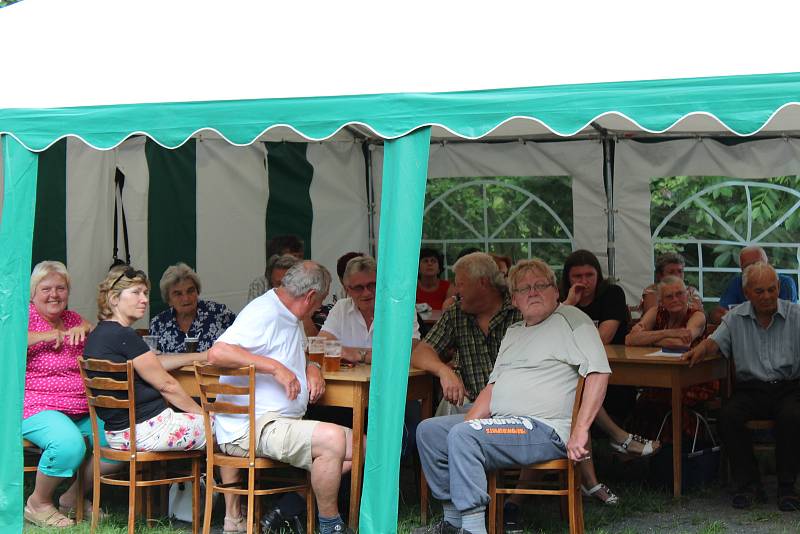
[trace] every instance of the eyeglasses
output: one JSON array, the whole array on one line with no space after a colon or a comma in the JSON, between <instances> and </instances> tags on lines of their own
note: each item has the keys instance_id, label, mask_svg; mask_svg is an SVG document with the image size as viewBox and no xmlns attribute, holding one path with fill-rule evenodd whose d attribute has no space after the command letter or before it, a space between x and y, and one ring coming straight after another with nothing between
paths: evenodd
<instances>
[{"instance_id":1,"label":"eyeglasses","mask_svg":"<svg viewBox=\"0 0 800 534\"><path fill-rule=\"evenodd\" d=\"M530 294L533 290L537 293L541 293L547 289L554 286L554 284L550 282L540 282L533 285L529 285L520 287L513 290L514 293L520 295L525 295Z\"/></svg>"},{"instance_id":2,"label":"eyeglasses","mask_svg":"<svg viewBox=\"0 0 800 534\"><path fill-rule=\"evenodd\" d=\"M348 286L349 290L355 293L363 293L366 289L373 293L375 292L376 288L376 282L371 282L371 283L355 285L353 286Z\"/></svg>"},{"instance_id":3,"label":"eyeglasses","mask_svg":"<svg viewBox=\"0 0 800 534\"><path fill-rule=\"evenodd\" d=\"M128 267L114 282L109 289L109 290L113 289L120 280L124 277L130 279L137 278L135 277L140 276L146 280L148 275L141 270L136 270L132 267Z\"/></svg>"}]
</instances>

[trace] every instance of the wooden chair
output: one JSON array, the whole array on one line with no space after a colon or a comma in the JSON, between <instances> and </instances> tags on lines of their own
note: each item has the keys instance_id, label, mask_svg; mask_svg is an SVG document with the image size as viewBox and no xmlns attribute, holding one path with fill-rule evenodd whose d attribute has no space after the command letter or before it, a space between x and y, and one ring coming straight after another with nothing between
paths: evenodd
<instances>
[{"instance_id":1,"label":"wooden chair","mask_svg":"<svg viewBox=\"0 0 800 534\"><path fill-rule=\"evenodd\" d=\"M195 375L199 386L207 439L207 473L213 473L215 466L247 469L246 487L241 483L216 483L210 475L207 481L203 534L209 534L213 492L247 495L247 533L252 534L254 526L258 530L260 503L255 497L259 496L293 492L305 493L307 508L307 533L314 533L314 500L310 479L310 473L305 473L303 480L280 477L271 477L264 482L289 483L272 488L264 487L256 489L256 473L261 470L278 469L293 469L290 465L264 457L256 457L255 412L255 369L253 365L232 369L206 364L195 363ZM214 436L211 426L211 414L247 414L249 419L249 448L247 457L231 456L216 451ZM246 396L248 402L244 405L211 400L220 394ZM244 376L248 378L247 386L236 386L228 384L221 384L219 379L224 376Z\"/></svg>"},{"instance_id":2,"label":"wooden chair","mask_svg":"<svg viewBox=\"0 0 800 534\"><path fill-rule=\"evenodd\" d=\"M488 534L494 534L503 527L503 507L505 495L515 494L524 495L542 495L561 496L562 502L562 509L568 509L569 530L570 534L582 534L584 530L582 499L580 487L580 474L575 464L568 457L510 469L506 469L487 473L488 491L490 500L488 512ZM559 475L559 487L555 489L541 487L543 483L539 481L530 481L520 480L518 475L521 469L540 471L557 471ZM572 414L572 426L575 424L582 400L584 384L584 378L580 377L577 385ZM534 484L540 486L535 488L528 487ZM566 507L563 506L566 499Z\"/></svg>"},{"instance_id":3,"label":"wooden chair","mask_svg":"<svg viewBox=\"0 0 800 534\"><path fill-rule=\"evenodd\" d=\"M28 440L22 438L22 444L24 460L23 473L38 472L38 460L42 453L41 449ZM83 465L80 465L76 473L76 477L78 498L78 504L75 510L75 519L76 523L82 522L84 518L83 496L84 492L83 469ZM27 459L36 460L37 463L26 464Z\"/></svg>"},{"instance_id":4,"label":"wooden chair","mask_svg":"<svg viewBox=\"0 0 800 534\"><path fill-rule=\"evenodd\" d=\"M129 491L128 530L129 534L134 534L137 500L136 496L138 488L149 488L184 482L191 482L193 490L193 510L192 533L197 534L199 521L200 487L200 463L204 451L149 452L136 450L136 425L134 380L135 374L132 361L125 363L113 363L109 361L79 358L79 367L86 391L92 426L94 447L92 520L90 530L93 534L96 528L100 503L100 483L117 486L127 486ZM130 442L133 449L129 451L100 447L98 430L96 408L128 409L129 419L132 423L130 429ZM160 463L187 460L191 460L192 467L191 474L180 474L168 477L163 472L159 478L151 478L153 469L144 469L148 467L160 467ZM129 467L127 477L125 471L108 475L100 475L100 462L101 458L128 463ZM88 372L114 373L122 375L122 379L106 377L89 377ZM146 504L148 521L151 515L151 498ZM116 392L125 392L127 398L117 398Z\"/></svg>"}]
</instances>

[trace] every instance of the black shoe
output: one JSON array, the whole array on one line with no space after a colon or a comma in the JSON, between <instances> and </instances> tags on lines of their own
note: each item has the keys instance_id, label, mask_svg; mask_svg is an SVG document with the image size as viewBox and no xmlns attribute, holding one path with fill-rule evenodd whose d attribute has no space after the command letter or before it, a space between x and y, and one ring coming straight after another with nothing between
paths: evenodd
<instances>
[{"instance_id":1,"label":"black shoe","mask_svg":"<svg viewBox=\"0 0 800 534\"><path fill-rule=\"evenodd\" d=\"M339 523L332 528L333 532L337 534L355 534L353 530L347 526L342 523Z\"/></svg>"},{"instance_id":2,"label":"black shoe","mask_svg":"<svg viewBox=\"0 0 800 534\"><path fill-rule=\"evenodd\" d=\"M278 507L276 507L264 514L260 522L262 530L262 534L283 534L287 533L298 534L305 534L304 523L300 520L299 516L293 516L287 519L283 515Z\"/></svg>"},{"instance_id":3,"label":"black shoe","mask_svg":"<svg viewBox=\"0 0 800 534\"><path fill-rule=\"evenodd\" d=\"M738 509L745 509L749 508L756 503L765 503L767 500L765 490L760 486L747 486L736 491L731 502L732 507Z\"/></svg>"},{"instance_id":4,"label":"black shoe","mask_svg":"<svg viewBox=\"0 0 800 534\"><path fill-rule=\"evenodd\" d=\"M469 531L454 526L445 520L443 520L428 526L418 527L412 530L412 534L470 534Z\"/></svg>"}]
</instances>

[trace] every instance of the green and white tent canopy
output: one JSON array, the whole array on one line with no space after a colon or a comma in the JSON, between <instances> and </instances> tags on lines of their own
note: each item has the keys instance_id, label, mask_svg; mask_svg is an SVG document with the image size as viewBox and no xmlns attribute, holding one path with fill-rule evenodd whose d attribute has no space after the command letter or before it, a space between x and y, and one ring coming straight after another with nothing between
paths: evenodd
<instances>
[{"instance_id":1,"label":"green and white tent canopy","mask_svg":"<svg viewBox=\"0 0 800 534\"><path fill-rule=\"evenodd\" d=\"M628 137L792 137L800 131L800 73L794 40L797 7L765 3L739 8L674 1L660 11L641 3L492 6L476 2L407 2L400 6L362 2L295 6L290 3L179 1L26 0L0 11L0 32L6 44L0 105L2 148L0 216L0 354L3 380L1 449L9 451L0 467L0 528L11 531L21 530L21 463L19 431L25 364L25 330L34 223L47 215L34 210L42 201L41 151L65 146L64 197L80 208L45 222L56 232L74 232L89 260L72 275L97 278L92 242L109 240L105 204L81 203L81 192L108 191L111 163L125 162L139 189L137 235L147 243L139 260L153 268L151 229L140 219L146 205L148 218L183 204L214 239L195 247L196 261L213 256L215 244L221 248L219 272L245 255L255 263L263 242L242 245L226 233L214 234L214 217L225 211L269 233L270 142L275 156L284 144L301 143L313 170L304 194L317 215L316 197L327 210L319 220L338 219L343 228L316 242L311 228L312 256L326 256L367 241L366 175L380 176L379 277L374 350L383 356L374 363L369 442L361 526L367 533L396 530L396 492L400 434L423 203L429 156L438 175L454 172L430 147L431 141L472 141L461 152L493 152L488 142L525 140L585 143L587 139L617 139L622 151ZM764 139L756 150L730 157L750 165L745 176L767 176L770 169L799 169L796 141ZM184 201L154 177L157 157L168 149L194 153L194 200ZM700 152L681 138L681 147L647 154L635 147L620 165L630 177L630 189L641 191L640 169L662 169L666 159L674 170ZM70 172L70 154L95 161L93 174ZM724 166L715 147L697 158L704 170ZM575 168L540 149L520 157ZM364 143L380 149L379 169L361 157ZM643 206L630 207L638 215L616 227L620 234L642 221ZM279 187L282 194L302 176L293 175ZM603 177L602 151L596 151L598 181ZM725 37L745 36L735 49ZM632 230L632 243L646 238ZM314 195L314 184L327 188Z\"/></svg>"}]
</instances>

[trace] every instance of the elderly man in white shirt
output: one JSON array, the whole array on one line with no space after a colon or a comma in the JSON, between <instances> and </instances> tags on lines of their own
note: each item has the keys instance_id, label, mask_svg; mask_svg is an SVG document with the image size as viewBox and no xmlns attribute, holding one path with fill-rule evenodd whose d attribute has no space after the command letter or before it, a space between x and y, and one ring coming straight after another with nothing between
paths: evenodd
<instances>
[{"instance_id":1,"label":"elderly man in white shirt","mask_svg":"<svg viewBox=\"0 0 800 534\"><path fill-rule=\"evenodd\" d=\"M343 284L349 297L336 301L320 331L320 337L340 340L343 346L342 357L349 362L372 363L372 339L373 335L377 265L374 259L368 256L357 256L348 261L343 277ZM414 345L420 338L419 327L414 313L412 337Z\"/></svg>"},{"instance_id":2,"label":"elderly man in white shirt","mask_svg":"<svg viewBox=\"0 0 800 534\"><path fill-rule=\"evenodd\" d=\"M350 429L329 423L302 419L309 402L313 403L324 393L325 383L318 364L305 361L301 320L319 308L329 291L330 275L324 267L314 262L306 261L295 265L286 272L281 286L251 301L209 351L208 360L214 364L227 367L238 367L254 364L256 369L257 455L275 459L311 471L311 483L318 504L320 533L325 534L352 532L343 522L338 512L337 497L342 474L350 471L352 454L352 434ZM227 454L243 456L247 453L249 430L246 416L216 414L215 434L221 450ZM237 495L226 495L226 514L224 532L244 532L247 526L240 514ZM239 474L228 469L221 472L224 483L235 482ZM238 396L221 396L217 399L240 404L247 401ZM243 377L224 377L220 382L241 384Z\"/></svg>"}]
</instances>

